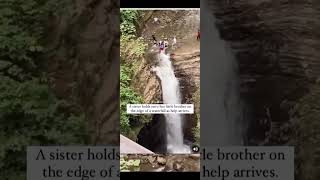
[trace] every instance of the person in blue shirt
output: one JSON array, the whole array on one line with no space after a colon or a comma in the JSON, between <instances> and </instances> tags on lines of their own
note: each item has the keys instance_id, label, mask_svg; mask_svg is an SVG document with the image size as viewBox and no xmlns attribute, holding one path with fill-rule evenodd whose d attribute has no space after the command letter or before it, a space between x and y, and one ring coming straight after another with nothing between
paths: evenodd
<instances>
[{"instance_id":1,"label":"person in blue shirt","mask_svg":"<svg viewBox=\"0 0 320 180\"><path fill-rule=\"evenodd\" d=\"M163 50L164 51L165 46L164 41L161 41L160 44L160 54Z\"/></svg>"}]
</instances>

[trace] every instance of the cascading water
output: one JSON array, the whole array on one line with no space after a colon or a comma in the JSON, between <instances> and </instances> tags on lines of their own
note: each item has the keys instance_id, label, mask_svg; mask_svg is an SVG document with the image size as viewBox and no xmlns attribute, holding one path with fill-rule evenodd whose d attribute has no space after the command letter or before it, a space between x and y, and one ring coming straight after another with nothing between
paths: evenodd
<instances>
[{"instance_id":1,"label":"cascading water","mask_svg":"<svg viewBox=\"0 0 320 180\"><path fill-rule=\"evenodd\" d=\"M214 15L212 1L208 0L203 0L201 3L201 16L206 17L206 18L201 19L201 36L206 38L201 38L201 46L206 47L201 50L202 63L201 66L201 72L204 73L207 78L206 83L201 83L201 97L205 97L201 101L201 121L205 122L206 125L201 126L201 146L220 146L243 145L243 139L244 123L242 111L243 106L240 97L240 85L237 63L229 46L221 37L216 25L218 21Z\"/></svg>"},{"instance_id":2,"label":"cascading water","mask_svg":"<svg viewBox=\"0 0 320 180\"><path fill-rule=\"evenodd\" d=\"M151 70L156 72L157 76L159 77L161 81L163 100L163 104L181 104L181 97L178 79L175 76L173 67L171 63L169 55L163 54L165 53L160 53L159 58L159 65ZM165 114L166 123L167 137L167 151L170 153L189 153L190 151L188 146L184 145L183 130L183 118L181 114Z\"/></svg>"}]
</instances>

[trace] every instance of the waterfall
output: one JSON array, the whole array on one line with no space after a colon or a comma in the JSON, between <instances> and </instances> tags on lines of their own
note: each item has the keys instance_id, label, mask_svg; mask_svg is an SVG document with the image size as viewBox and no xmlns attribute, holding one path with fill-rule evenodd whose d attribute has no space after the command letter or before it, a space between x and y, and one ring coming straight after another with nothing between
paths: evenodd
<instances>
[{"instance_id":1,"label":"waterfall","mask_svg":"<svg viewBox=\"0 0 320 180\"><path fill-rule=\"evenodd\" d=\"M178 79L175 76L173 67L171 63L169 55L163 54L165 53L160 53L159 58L159 65L151 70L157 73L157 75L161 81L163 101L164 104L181 104L181 97ZM166 123L167 143L167 152L172 153L189 153L190 151L188 146L184 145L183 130L183 118L181 114L165 114Z\"/></svg>"},{"instance_id":2,"label":"waterfall","mask_svg":"<svg viewBox=\"0 0 320 180\"><path fill-rule=\"evenodd\" d=\"M205 83L201 83L201 121L205 123L205 125L201 126L201 146L218 146L243 145L243 132L242 105L240 97L240 84L237 63L230 48L226 42L221 39L219 32L216 26L217 20L214 15L213 9L209 0L205 0L201 2L201 16L206 18L201 19L201 37L206 37L201 39L201 46L206 48L201 49L201 55L202 59L201 68L201 77L206 77Z\"/></svg>"}]
</instances>

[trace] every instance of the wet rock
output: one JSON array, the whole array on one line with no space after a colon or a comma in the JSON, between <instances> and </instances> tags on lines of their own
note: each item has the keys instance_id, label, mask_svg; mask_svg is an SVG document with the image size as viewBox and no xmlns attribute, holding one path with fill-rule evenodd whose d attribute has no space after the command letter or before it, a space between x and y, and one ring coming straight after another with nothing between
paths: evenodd
<instances>
[{"instance_id":1,"label":"wet rock","mask_svg":"<svg viewBox=\"0 0 320 180\"><path fill-rule=\"evenodd\" d=\"M118 92L119 80L119 76L113 76L118 73L119 61L119 11L120 1L105 1L81 0L77 1L70 1L70 7L78 7L76 8L70 8L70 12L66 13L59 13L51 17L48 21L50 33L46 34L46 43L48 51L46 58L50 60L46 66L48 71L48 75L50 80L50 86L57 97L69 101L79 103L79 110L85 112L90 134L89 144L97 144L119 145L119 114L116 109L119 107L119 101L116 97ZM114 109L113 113L110 115L110 109ZM108 8L108 13L105 12Z\"/></svg>"},{"instance_id":2,"label":"wet rock","mask_svg":"<svg viewBox=\"0 0 320 180\"><path fill-rule=\"evenodd\" d=\"M156 114L155 116L154 114L152 121L146 124L140 131L138 135L138 140L137 142L141 145L155 153L165 153L166 151L166 130L165 118L164 116L160 114Z\"/></svg>"},{"instance_id":3,"label":"wet rock","mask_svg":"<svg viewBox=\"0 0 320 180\"><path fill-rule=\"evenodd\" d=\"M200 158L200 154L192 154L188 156L190 157L190 158L195 160L199 160Z\"/></svg>"},{"instance_id":4,"label":"wet rock","mask_svg":"<svg viewBox=\"0 0 320 180\"><path fill-rule=\"evenodd\" d=\"M161 156L157 157L157 160L158 164L163 165L165 165L167 161L164 157L159 157Z\"/></svg>"},{"instance_id":5,"label":"wet rock","mask_svg":"<svg viewBox=\"0 0 320 180\"><path fill-rule=\"evenodd\" d=\"M160 172L164 171L165 167L160 167L154 170L152 171L156 172Z\"/></svg>"},{"instance_id":6,"label":"wet rock","mask_svg":"<svg viewBox=\"0 0 320 180\"><path fill-rule=\"evenodd\" d=\"M156 161L156 157L152 156L149 156L147 159L149 163L154 163Z\"/></svg>"},{"instance_id":7,"label":"wet rock","mask_svg":"<svg viewBox=\"0 0 320 180\"><path fill-rule=\"evenodd\" d=\"M270 1L235 1L230 3L220 1L215 7L214 11L219 23L218 27L222 38L232 44L237 45L232 48L239 53L236 53L241 78L255 78L256 82L242 81L241 87L245 87L241 94L251 112L246 117L250 118L247 136L249 145L261 144L262 145L282 145L290 143L295 146L295 150L299 155L296 159L297 168L295 179L319 179L315 165L308 158L314 157L314 147L318 146L316 138L309 139L307 134L315 129L319 129L319 124L314 126L310 125L316 111L307 114L305 120L303 115L291 113L293 108L300 112L303 106L307 107L311 109L309 104L316 96L306 100L306 96L313 93L313 80L319 77L320 62L319 59L320 55L319 51L314 51L319 47L320 37L316 30L319 25L319 21L315 21L319 16L319 4L315 5L308 1L277 1L280 3L275 4ZM292 128L282 128L285 124L291 121L291 119L297 119L296 125ZM260 123L256 120L268 118L268 124ZM281 28L284 24L288 25L292 28ZM288 102L285 107L281 106L281 102ZM278 21L268 21L276 17ZM242 19L241 21L235 20L235 17ZM250 13L243 13L250 9ZM280 34L287 34L284 36L277 36ZM309 128L303 130L304 125ZM258 25L257 22L266 22ZM315 138L314 131L311 136ZM266 111L265 105L270 110ZM303 22L297 19L305 19ZM290 16L293 12L295 16ZM309 24L311 21L316 23ZM319 79L315 82L320 83ZM251 18L256 16L260 18ZM302 106L296 106L301 103ZM311 173L305 173L307 171Z\"/></svg>"},{"instance_id":8,"label":"wet rock","mask_svg":"<svg viewBox=\"0 0 320 180\"><path fill-rule=\"evenodd\" d=\"M173 169L177 171L182 171L183 169L183 167L181 163L174 163L173 165Z\"/></svg>"}]
</instances>

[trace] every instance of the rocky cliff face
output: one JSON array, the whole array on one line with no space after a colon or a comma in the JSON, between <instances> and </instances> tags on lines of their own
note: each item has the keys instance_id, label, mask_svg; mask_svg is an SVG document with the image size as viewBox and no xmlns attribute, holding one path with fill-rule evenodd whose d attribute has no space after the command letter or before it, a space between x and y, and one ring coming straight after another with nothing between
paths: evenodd
<instances>
[{"instance_id":1,"label":"rocky cliff face","mask_svg":"<svg viewBox=\"0 0 320 180\"><path fill-rule=\"evenodd\" d=\"M288 1L284 0L280 1L263 0L259 1L212 1L212 11L218 19L217 25L220 30L221 37L229 42L235 52L240 69L241 83L241 95L247 106L247 116L250 120L247 137L248 145L283 145L287 144L296 145L297 165L298 169L297 174L298 179L317 179L314 167L306 175L304 167L310 167L315 165L312 160L319 152L311 149L320 146L319 132L320 124L313 122L313 127L309 126L309 130L302 128L310 123L310 119L319 119L318 112L313 108L320 107L319 103L306 99L311 93L314 98L319 99L314 86L318 86L320 67L320 54L318 50L320 46L320 35L319 31L320 5L314 1ZM306 118L293 112L305 111L300 106L307 106L314 109ZM311 135L308 131L314 131Z\"/></svg>"},{"instance_id":2,"label":"rocky cliff face","mask_svg":"<svg viewBox=\"0 0 320 180\"><path fill-rule=\"evenodd\" d=\"M145 56L145 57L140 59L139 62L135 62L135 67L133 79L131 84L137 92L142 95L145 104L159 103L161 100L161 90L160 83L156 77L151 71L151 68L153 64L154 66L155 59L156 57L154 53L149 53L147 52Z\"/></svg>"},{"instance_id":3,"label":"rocky cliff face","mask_svg":"<svg viewBox=\"0 0 320 180\"><path fill-rule=\"evenodd\" d=\"M184 47L174 52L174 57L172 58L173 64L175 68L175 73L177 77L180 80L181 92L185 97L182 103L190 104L194 104L196 114L188 115L185 116L185 127L184 134L186 139L190 141L194 141L195 139L194 133L194 129L200 121L199 116L200 112L199 108L200 108L200 54L200 47L196 50L188 50L188 46L184 46ZM191 44L192 48L197 47L197 45ZM193 38L191 41L195 41Z\"/></svg>"},{"instance_id":4,"label":"rocky cliff face","mask_svg":"<svg viewBox=\"0 0 320 180\"><path fill-rule=\"evenodd\" d=\"M84 1L82 0L71 3L69 10L63 16L53 17L49 21L51 26L47 41L49 50L48 54L49 62L48 68L50 79L50 84L57 95L65 99L71 99L79 103L80 110L85 112L87 117L91 135L90 144L119 144L119 13L119 1L115 0L106 1L100 0L94 0Z\"/></svg>"},{"instance_id":5,"label":"rocky cliff face","mask_svg":"<svg viewBox=\"0 0 320 180\"><path fill-rule=\"evenodd\" d=\"M196 33L199 27L200 20L198 12L178 11L145 11L142 18L143 23L140 24L140 32L149 48L145 55L145 58L138 62L134 62L137 64L132 84L144 97L145 103L153 103L161 101L160 83L156 78L156 77L151 71L151 66L155 65L156 61L156 52L150 52L151 46L154 44L150 37L154 34L158 40L167 40L171 45L174 35L177 39L177 45L175 49L170 49L169 51L172 55L172 61L175 68L175 75L183 81L187 75L189 79L191 78L194 87L196 83L199 87L200 77L200 43L196 41ZM153 18L159 18L159 24L153 22Z\"/></svg>"}]
</instances>

